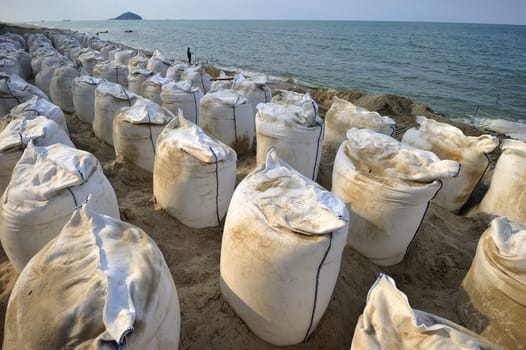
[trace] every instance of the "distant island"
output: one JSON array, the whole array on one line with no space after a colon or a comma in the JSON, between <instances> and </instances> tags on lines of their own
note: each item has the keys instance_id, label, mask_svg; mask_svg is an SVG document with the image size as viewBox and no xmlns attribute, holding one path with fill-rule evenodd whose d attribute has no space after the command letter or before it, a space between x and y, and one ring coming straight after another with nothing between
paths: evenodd
<instances>
[{"instance_id":1,"label":"distant island","mask_svg":"<svg viewBox=\"0 0 526 350\"><path fill-rule=\"evenodd\" d=\"M115 18L111 18L110 20L140 20L144 19L140 16L134 13L130 12L126 12L122 14Z\"/></svg>"}]
</instances>

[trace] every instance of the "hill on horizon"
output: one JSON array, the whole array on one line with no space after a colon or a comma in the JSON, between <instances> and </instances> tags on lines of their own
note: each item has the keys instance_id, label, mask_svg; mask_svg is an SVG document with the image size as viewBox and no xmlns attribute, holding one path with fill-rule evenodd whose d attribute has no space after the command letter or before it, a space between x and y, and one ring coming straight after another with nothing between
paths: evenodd
<instances>
[{"instance_id":1,"label":"hill on horizon","mask_svg":"<svg viewBox=\"0 0 526 350\"><path fill-rule=\"evenodd\" d=\"M140 16L134 13L130 12L126 12L124 13L123 13L117 17L113 18L110 18L110 20L140 20L144 19Z\"/></svg>"}]
</instances>

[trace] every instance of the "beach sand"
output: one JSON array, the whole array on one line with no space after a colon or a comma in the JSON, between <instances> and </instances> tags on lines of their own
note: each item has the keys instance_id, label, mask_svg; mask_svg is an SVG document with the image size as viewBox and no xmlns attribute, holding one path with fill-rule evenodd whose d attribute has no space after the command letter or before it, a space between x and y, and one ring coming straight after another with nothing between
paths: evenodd
<instances>
[{"instance_id":1,"label":"beach sand","mask_svg":"<svg viewBox=\"0 0 526 350\"><path fill-rule=\"evenodd\" d=\"M195 229L187 227L157 207L153 195L151 174L121 159L116 159L113 148L96 139L90 125L83 123L75 115L66 115L73 143L80 149L93 153L100 161L109 180L115 189L120 207L121 219L140 227L155 240L163 253L173 276L179 295L181 310L181 328L180 349L272 349L276 348L255 336L222 297L219 285L219 268L222 227ZM415 308L429 312L459 323L456 313L456 299L460 284L471 264L479 237L489 225L489 218L480 216L472 218L452 214L432 203L419 230L402 263L389 267L378 267L347 246L344 250L340 272L330 305L308 342L287 348L294 349L349 349L357 320L365 304L367 292L380 272L385 272L395 279L400 290L407 294L410 304ZM453 123L444 116L433 113L430 109L407 98L391 95L373 95L357 92L322 89L307 89L312 97L319 103L322 117L330 106L332 96L337 95L361 106L392 117L398 122L394 137L400 139L406 129L415 125L415 115L422 115L457 125L468 135L480 135L480 131L472 127ZM0 326L2 340L6 306L17 275L2 249L0 255ZM249 153L238 158L238 182L255 167L255 153ZM491 174L491 167L468 202L468 207L480 201L487 188ZM286 88L298 91L303 89L297 86L278 84L271 88ZM497 151L490 155L492 168L498 156Z\"/></svg>"}]
</instances>

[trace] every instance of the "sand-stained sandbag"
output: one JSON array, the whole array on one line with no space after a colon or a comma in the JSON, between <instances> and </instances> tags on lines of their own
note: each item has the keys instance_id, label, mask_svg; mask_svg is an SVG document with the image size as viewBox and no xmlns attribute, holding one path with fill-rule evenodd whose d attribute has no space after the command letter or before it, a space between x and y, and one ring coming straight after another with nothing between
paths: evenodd
<instances>
[{"instance_id":1,"label":"sand-stained sandbag","mask_svg":"<svg viewBox=\"0 0 526 350\"><path fill-rule=\"evenodd\" d=\"M19 117L24 117L27 119L33 119L39 116L43 116L54 121L68 134L69 133L64 114L58 105L56 105L41 97L35 95L25 102L12 108L9 114L0 120L0 132L12 120Z\"/></svg>"},{"instance_id":2,"label":"sand-stained sandbag","mask_svg":"<svg viewBox=\"0 0 526 350\"><path fill-rule=\"evenodd\" d=\"M323 140L324 128L323 122L318 114L317 108L313 105L306 104L302 106L291 104L266 103L258 105L255 121L256 125L257 149L256 159L258 164L265 160L267 151L272 147L276 148L278 156L304 175L312 179L316 179L320 160Z\"/></svg>"},{"instance_id":3,"label":"sand-stained sandbag","mask_svg":"<svg viewBox=\"0 0 526 350\"><path fill-rule=\"evenodd\" d=\"M55 122L42 116L28 118L24 117L17 118L10 122L0 134L0 195L4 190L10 181L12 172L16 164L22 155L29 142L32 141L34 145L41 146L48 146L56 143L60 143L74 148L75 147L63 129Z\"/></svg>"},{"instance_id":4,"label":"sand-stained sandbag","mask_svg":"<svg viewBox=\"0 0 526 350\"><path fill-rule=\"evenodd\" d=\"M102 172L102 168L97 159L91 154L59 143L43 147L36 147L30 142L13 170L12 178L1 199L0 208L0 238L4 249L10 261L19 273L31 258L35 254L48 242L58 234L75 209L90 195L92 208L97 212L119 218L119 208L113 188Z\"/></svg>"},{"instance_id":5,"label":"sand-stained sandbag","mask_svg":"<svg viewBox=\"0 0 526 350\"><path fill-rule=\"evenodd\" d=\"M159 105L162 105L162 101L160 95L162 91L162 86L170 82L171 80L163 77L159 74L157 74L147 79L142 83L140 92L141 96L151 100Z\"/></svg>"},{"instance_id":6,"label":"sand-stained sandbag","mask_svg":"<svg viewBox=\"0 0 526 350\"><path fill-rule=\"evenodd\" d=\"M16 50L16 51L4 53L3 54L16 60L18 63L20 67L21 74L20 75L22 78L26 80L31 78L32 71L31 64L32 58L30 54L22 50Z\"/></svg>"},{"instance_id":7,"label":"sand-stained sandbag","mask_svg":"<svg viewBox=\"0 0 526 350\"><path fill-rule=\"evenodd\" d=\"M56 238L47 244L28 264L19 277L10 296L6 316L8 323L5 327L3 349L98 349L157 350L178 348L180 329L180 310L176 287L161 251L152 239L138 227L98 213L88 203L75 211Z\"/></svg>"},{"instance_id":8,"label":"sand-stained sandbag","mask_svg":"<svg viewBox=\"0 0 526 350\"><path fill-rule=\"evenodd\" d=\"M277 345L292 345L307 340L314 330L329 304L339 271L347 234L348 213L344 203L335 196L295 170L277 157L272 149L265 160L238 185L232 198L225 222L221 251L220 272L220 285L224 297L252 331L267 342Z\"/></svg>"},{"instance_id":9,"label":"sand-stained sandbag","mask_svg":"<svg viewBox=\"0 0 526 350\"><path fill-rule=\"evenodd\" d=\"M147 70L157 72L155 73L160 73L161 76L164 77L166 76L166 73L171 63L168 58L167 58L157 50L155 50L153 54L148 61L146 68Z\"/></svg>"},{"instance_id":10,"label":"sand-stained sandbag","mask_svg":"<svg viewBox=\"0 0 526 350\"><path fill-rule=\"evenodd\" d=\"M206 133L226 144L231 147L239 154L250 151L252 147L254 134L254 120L252 112L252 108L245 97L232 90L219 90L215 92L210 92L201 98L199 112L199 124Z\"/></svg>"},{"instance_id":11,"label":"sand-stained sandbag","mask_svg":"<svg viewBox=\"0 0 526 350\"><path fill-rule=\"evenodd\" d=\"M75 107L73 103L72 88L72 83L74 79L80 76L80 74L74 67L66 66L55 69L53 76L50 83L50 97L53 103L57 104L62 110L66 112L71 113L75 112Z\"/></svg>"},{"instance_id":12,"label":"sand-stained sandbag","mask_svg":"<svg viewBox=\"0 0 526 350\"><path fill-rule=\"evenodd\" d=\"M270 88L266 85L267 81L266 77L262 76L259 76L251 78L247 78L240 74L236 74L233 80L231 89L239 93L246 98L251 105L253 110L253 115L254 117L257 111L256 108L259 103L266 103L271 102L272 98L272 92Z\"/></svg>"},{"instance_id":13,"label":"sand-stained sandbag","mask_svg":"<svg viewBox=\"0 0 526 350\"><path fill-rule=\"evenodd\" d=\"M150 71L141 68L137 68L130 72L128 79L128 90L136 94L141 95L141 90L142 84L147 80L152 77L157 73Z\"/></svg>"},{"instance_id":14,"label":"sand-stained sandbag","mask_svg":"<svg viewBox=\"0 0 526 350\"><path fill-rule=\"evenodd\" d=\"M114 57L113 59L118 63L122 65L127 66L130 58L136 55L135 51L130 49L119 49L114 53Z\"/></svg>"},{"instance_id":15,"label":"sand-stained sandbag","mask_svg":"<svg viewBox=\"0 0 526 350\"><path fill-rule=\"evenodd\" d=\"M138 69L146 69L149 60L147 56L141 51L138 51L136 55L132 57L128 60L128 67L130 74L133 70Z\"/></svg>"},{"instance_id":16,"label":"sand-stained sandbag","mask_svg":"<svg viewBox=\"0 0 526 350\"><path fill-rule=\"evenodd\" d=\"M110 60L110 52L113 51L116 47L114 46L116 45L110 44L106 42L103 46L99 48L99 50L101 53L101 54L106 61Z\"/></svg>"},{"instance_id":17,"label":"sand-stained sandbag","mask_svg":"<svg viewBox=\"0 0 526 350\"><path fill-rule=\"evenodd\" d=\"M122 156L129 161L142 168L150 172L153 172L155 154L156 154L156 140L165 127L174 117L172 113L152 101L145 99L138 99L133 106L120 109L116 114L113 126L113 139L115 151L117 156Z\"/></svg>"},{"instance_id":18,"label":"sand-stained sandbag","mask_svg":"<svg viewBox=\"0 0 526 350\"><path fill-rule=\"evenodd\" d=\"M181 109L185 118L199 125L200 102L203 94L200 88L192 86L192 82L189 80L185 80L181 81L173 81L163 85L161 95L162 106L169 110L176 115L178 109Z\"/></svg>"},{"instance_id":19,"label":"sand-stained sandbag","mask_svg":"<svg viewBox=\"0 0 526 350\"><path fill-rule=\"evenodd\" d=\"M96 64L93 69L93 76L96 77L105 79L107 81L119 84L125 88L127 88L128 82L128 76L129 72L127 66L124 66L114 61L109 60L102 62Z\"/></svg>"},{"instance_id":20,"label":"sand-stained sandbag","mask_svg":"<svg viewBox=\"0 0 526 350\"><path fill-rule=\"evenodd\" d=\"M42 70L42 64L49 58L54 58L54 60L59 60L63 61L64 59L60 53L51 47L44 47L40 48L32 54L32 59L31 63L32 71L35 76Z\"/></svg>"},{"instance_id":21,"label":"sand-stained sandbag","mask_svg":"<svg viewBox=\"0 0 526 350\"><path fill-rule=\"evenodd\" d=\"M480 212L498 216L505 216L516 222L526 225L526 142L510 139L502 140L501 148L502 152L497 161L491 180L490 187L479 205L475 208L469 214Z\"/></svg>"},{"instance_id":22,"label":"sand-stained sandbag","mask_svg":"<svg viewBox=\"0 0 526 350\"><path fill-rule=\"evenodd\" d=\"M75 112L79 119L90 124L90 126L93 122L95 111L94 113L95 103L95 90L102 80L101 79L86 75L82 75L72 80L72 95Z\"/></svg>"},{"instance_id":23,"label":"sand-stained sandbag","mask_svg":"<svg viewBox=\"0 0 526 350\"><path fill-rule=\"evenodd\" d=\"M347 140L342 143L335 158L332 182L332 192L341 198L346 204L349 210L351 223L349 230L348 242L351 247L378 265L386 266L398 263L403 259L409 244L415 236L423 220L431 200L442 187L440 179L456 176L459 170L458 162L450 160L441 160L431 152L417 149L399 142L389 136L364 129L351 128L347 134Z\"/></svg>"},{"instance_id":24,"label":"sand-stained sandbag","mask_svg":"<svg viewBox=\"0 0 526 350\"><path fill-rule=\"evenodd\" d=\"M401 141L415 147L433 152L441 159L449 159L457 161L462 165L458 177L443 180L443 187L433 201L439 205L453 212L459 211L469 198L473 190L484 174L489 165L489 160L487 153L493 151L499 144L498 138L490 135L484 135L477 137L465 136L461 130L451 125L426 118L418 115L415 120L420 127L407 130Z\"/></svg>"},{"instance_id":25,"label":"sand-stained sandbag","mask_svg":"<svg viewBox=\"0 0 526 350\"><path fill-rule=\"evenodd\" d=\"M5 116L14 107L29 100L35 95L41 98L48 100L48 96L41 90L35 86L28 83L18 76L16 75L6 75L0 72L0 117Z\"/></svg>"},{"instance_id":26,"label":"sand-stained sandbag","mask_svg":"<svg viewBox=\"0 0 526 350\"><path fill-rule=\"evenodd\" d=\"M128 91L119 84L104 81L98 85L95 91L94 116L93 123L92 123L95 136L110 145L113 145L113 122L117 111L123 107L130 107L137 100L138 96Z\"/></svg>"},{"instance_id":27,"label":"sand-stained sandbag","mask_svg":"<svg viewBox=\"0 0 526 350\"><path fill-rule=\"evenodd\" d=\"M200 228L219 225L227 210L235 187L237 155L233 149L209 136L195 124L184 119L180 114L171 121L157 139L157 151L154 162L153 181L153 192L158 204L171 215L189 227Z\"/></svg>"},{"instance_id":28,"label":"sand-stained sandbag","mask_svg":"<svg viewBox=\"0 0 526 350\"><path fill-rule=\"evenodd\" d=\"M457 324L441 317L422 311L411 308L406 295L397 288L394 280L388 276L382 273L370 289L367 296L367 302L362 315L359 318L354 333L351 350L377 349L388 350L440 350L444 349L473 350L495 350L499 348L480 336Z\"/></svg>"},{"instance_id":29,"label":"sand-stained sandbag","mask_svg":"<svg viewBox=\"0 0 526 350\"><path fill-rule=\"evenodd\" d=\"M478 244L476 253L469 271L463 281L459 294L457 308L458 315L463 324L467 327L506 349L520 349L526 347L526 334L523 326L526 315L526 225L517 224L504 217L499 217L491 222L490 226L482 235Z\"/></svg>"},{"instance_id":30,"label":"sand-stained sandbag","mask_svg":"<svg viewBox=\"0 0 526 350\"><path fill-rule=\"evenodd\" d=\"M166 78L172 79L172 80L176 81L176 82L181 80L181 76L184 71L188 66L186 63L179 62L171 65L170 66L167 70L166 74Z\"/></svg>"},{"instance_id":31,"label":"sand-stained sandbag","mask_svg":"<svg viewBox=\"0 0 526 350\"><path fill-rule=\"evenodd\" d=\"M88 75L93 75L94 66L104 61L104 59L100 52L96 51L89 51L84 53L83 53L78 56L78 60L82 67Z\"/></svg>"},{"instance_id":32,"label":"sand-stained sandbag","mask_svg":"<svg viewBox=\"0 0 526 350\"><path fill-rule=\"evenodd\" d=\"M22 69L16 58L7 56L0 51L0 72L1 72L7 75L15 74L22 77L24 76Z\"/></svg>"},{"instance_id":33,"label":"sand-stained sandbag","mask_svg":"<svg viewBox=\"0 0 526 350\"><path fill-rule=\"evenodd\" d=\"M206 72L202 66L197 66L195 67L187 67L181 75L181 80L191 80L193 86L199 87L203 92L205 94L210 90L212 82L211 81L211 76Z\"/></svg>"},{"instance_id":34,"label":"sand-stained sandbag","mask_svg":"<svg viewBox=\"0 0 526 350\"><path fill-rule=\"evenodd\" d=\"M50 87L51 79L53 78L54 72L57 68L67 66L71 66L71 62L66 58L62 56L50 56L45 58L42 62L40 71L35 77L35 82L36 86L40 88L46 95L50 96Z\"/></svg>"}]
</instances>

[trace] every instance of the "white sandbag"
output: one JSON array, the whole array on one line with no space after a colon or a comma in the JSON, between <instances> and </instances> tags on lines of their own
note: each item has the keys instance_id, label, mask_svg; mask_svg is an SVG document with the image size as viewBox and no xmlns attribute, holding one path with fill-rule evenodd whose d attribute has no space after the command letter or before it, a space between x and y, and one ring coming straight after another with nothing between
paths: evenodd
<instances>
[{"instance_id":1,"label":"white sandbag","mask_svg":"<svg viewBox=\"0 0 526 350\"><path fill-rule=\"evenodd\" d=\"M134 56L135 56L135 51L130 49L118 49L114 54L114 60L118 63L125 66L128 66L129 59Z\"/></svg>"},{"instance_id":2,"label":"white sandbag","mask_svg":"<svg viewBox=\"0 0 526 350\"><path fill-rule=\"evenodd\" d=\"M153 173L154 160L156 152L156 140L165 127L174 117L172 113L152 101L145 99L139 99L130 107L125 107L119 110L115 117L113 127L113 140L115 151L117 156L122 156L129 161L142 168Z\"/></svg>"},{"instance_id":3,"label":"white sandbag","mask_svg":"<svg viewBox=\"0 0 526 350\"><path fill-rule=\"evenodd\" d=\"M141 93L141 88L143 83L147 80L155 75L156 73L154 72L139 68L137 68L132 71L130 71L130 73L128 77L128 90L136 94L140 95Z\"/></svg>"},{"instance_id":4,"label":"white sandbag","mask_svg":"<svg viewBox=\"0 0 526 350\"><path fill-rule=\"evenodd\" d=\"M101 79L86 75L82 75L72 80L72 95L75 112L79 119L90 124L93 124L95 103L95 91L97 87L101 82Z\"/></svg>"},{"instance_id":5,"label":"white sandbag","mask_svg":"<svg viewBox=\"0 0 526 350\"><path fill-rule=\"evenodd\" d=\"M72 83L74 79L80 76L80 74L76 69L69 66L65 66L56 69L51 80L50 85L50 96L52 101L59 106L62 110L66 112L71 113L75 112L75 107L73 102L72 87Z\"/></svg>"},{"instance_id":6,"label":"white sandbag","mask_svg":"<svg viewBox=\"0 0 526 350\"><path fill-rule=\"evenodd\" d=\"M209 136L196 125L184 119L180 114L171 121L157 139L157 151L154 162L153 181L153 192L158 204L171 215L189 227L200 228L219 225L227 210L235 187L237 155L233 149Z\"/></svg>"},{"instance_id":7,"label":"white sandbag","mask_svg":"<svg viewBox=\"0 0 526 350\"><path fill-rule=\"evenodd\" d=\"M202 66L198 66L196 67L189 67L185 69L181 75L181 80L191 80L193 86L199 87L203 92L205 94L210 90L211 86L211 76L206 72Z\"/></svg>"},{"instance_id":8,"label":"white sandbag","mask_svg":"<svg viewBox=\"0 0 526 350\"><path fill-rule=\"evenodd\" d=\"M153 54L148 61L146 68L147 70L157 72L155 73L160 73L162 77L165 77L168 69L171 64L171 62L163 55L157 50L155 50Z\"/></svg>"},{"instance_id":9,"label":"white sandbag","mask_svg":"<svg viewBox=\"0 0 526 350\"><path fill-rule=\"evenodd\" d=\"M74 211L89 194L92 198L91 207L97 212L119 218L119 209L116 197L112 187L106 178L98 161L92 154L62 144L58 143L45 147L37 147L29 144L13 170L12 178L2 197L0 207L0 236L3 247L10 261L19 273L33 255L37 253L43 246L57 235Z\"/></svg>"},{"instance_id":10,"label":"white sandbag","mask_svg":"<svg viewBox=\"0 0 526 350\"><path fill-rule=\"evenodd\" d=\"M146 69L147 64L149 59L148 58L142 51L138 51L136 55L132 57L128 60L128 67L130 73L136 69Z\"/></svg>"},{"instance_id":11,"label":"white sandbag","mask_svg":"<svg viewBox=\"0 0 526 350\"><path fill-rule=\"evenodd\" d=\"M20 116L23 116L28 119L33 119L39 116L43 116L54 121L68 134L69 133L64 114L60 108L56 105L41 97L35 95L25 102L11 109L10 114L11 120Z\"/></svg>"},{"instance_id":12,"label":"white sandbag","mask_svg":"<svg viewBox=\"0 0 526 350\"><path fill-rule=\"evenodd\" d=\"M262 76L251 78L247 78L240 74L236 74L233 80L231 89L239 93L246 98L251 105L253 110L253 115L254 117L257 111L256 108L259 103L266 103L271 102L272 98L272 92L270 88L266 85L267 82L266 77Z\"/></svg>"},{"instance_id":13,"label":"white sandbag","mask_svg":"<svg viewBox=\"0 0 526 350\"><path fill-rule=\"evenodd\" d=\"M2 55L0 50L0 72L5 73L3 74L10 75L15 74L22 77L24 76L22 69L17 60L13 57L7 56L3 54Z\"/></svg>"},{"instance_id":14,"label":"white sandbag","mask_svg":"<svg viewBox=\"0 0 526 350\"><path fill-rule=\"evenodd\" d=\"M479 205L469 214L480 212L498 216L505 216L514 221L526 225L526 154L526 142L510 139L502 140L501 148L502 152L496 164L492 177L490 187Z\"/></svg>"},{"instance_id":15,"label":"white sandbag","mask_svg":"<svg viewBox=\"0 0 526 350\"><path fill-rule=\"evenodd\" d=\"M119 84L125 88L127 88L128 80L128 76L129 72L127 67L117 63L114 61L105 61L96 64L93 69L93 76L104 79L107 81Z\"/></svg>"},{"instance_id":16,"label":"white sandbag","mask_svg":"<svg viewBox=\"0 0 526 350\"><path fill-rule=\"evenodd\" d=\"M56 69L61 67L70 66L68 62L61 58L57 59L55 56L51 56L43 60L41 67L41 71L35 76L35 82L36 86L40 88L47 96L50 96L50 86L54 73Z\"/></svg>"},{"instance_id":17,"label":"white sandbag","mask_svg":"<svg viewBox=\"0 0 526 350\"><path fill-rule=\"evenodd\" d=\"M268 153L266 161L262 163L239 184L235 191L226 217L222 241L220 267L220 285L224 297L253 333L270 343L281 346L295 344L307 340L314 330L329 304L339 271L347 234L348 213L344 203L335 196L299 173L277 157L272 149Z\"/></svg>"},{"instance_id":18,"label":"white sandbag","mask_svg":"<svg viewBox=\"0 0 526 350\"><path fill-rule=\"evenodd\" d=\"M174 81L164 84L160 96L162 102L162 106L169 110L176 115L178 108L183 112L183 117L199 125L199 116L200 102L203 94L200 88L192 86L192 81L188 80L181 81Z\"/></svg>"},{"instance_id":19,"label":"white sandbag","mask_svg":"<svg viewBox=\"0 0 526 350\"><path fill-rule=\"evenodd\" d=\"M78 56L78 60L81 65L84 69L88 75L93 75L93 71L95 66L100 63L104 62L104 58L100 52L96 51L89 51L87 52L82 54Z\"/></svg>"},{"instance_id":20,"label":"white sandbag","mask_svg":"<svg viewBox=\"0 0 526 350\"><path fill-rule=\"evenodd\" d=\"M456 176L459 170L458 162L450 160L441 160L431 152L420 150L401 143L389 136L364 129L351 128L347 134L347 140L341 144L335 159L332 181L332 192L341 198L346 204L349 210L351 223L349 230L348 242L351 247L378 265L387 266L399 263L403 259L409 244L415 236L423 220L431 200L441 188L440 179Z\"/></svg>"},{"instance_id":21,"label":"white sandbag","mask_svg":"<svg viewBox=\"0 0 526 350\"><path fill-rule=\"evenodd\" d=\"M26 41L22 35L15 33L10 32L6 32L1 35L2 38L7 38L14 41L18 43L19 47L21 50L25 50L27 49L27 45Z\"/></svg>"},{"instance_id":22,"label":"white sandbag","mask_svg":"<svg viewBox=\"0 0 526 350\"><path fill-rule=\"evenodd\" d=\"M162 101L160 95L162 90L162 86L172 80L165 78L163 78L160 74L156 74L143 82L141 86L141 96L151 100L159 105L162 105Z\"/></svg>"},{"instance_id":23,"label":"white sandbag","mask_svg":"<svg viewBox=\"0 0 526 350\"><path fill-rule=\"evenodd\" d=\"M170 65L166 73L166 78L172 79L172 80L176 81L176 82L181 80L181 76L183 72L188 66L186 63L179 62L174 64Z\"/></svg>"},{"instance_id":24,"label":"white sandbag","mask_svg":"<svg viewBox=\"0 0 526 350\"><path fill-rule=\"evenodd\" d=\"M35 86L28 83L18 76L16 75L6 75L0 72L0 117L2 117L9 113L12 108L30 99L35 95L41 98L48 100L48 96L42 91Z\"/></svg>"},{"instance_id":25,"label":"white sandbag","mask_svg":"<svg viewBox=\"0 0 526 350\"><path fill-rule=\"evenodd\" d=\"M441 350L445 349L466 350L495 350L500 349L476 334L459 325L441 317L422 311L411 308L406 295L397 288L394 280L382 272L368 292L366 305L362 314L359 318L355 330L350 350L378 349L387 350Z\"/></svg>"},{"instance_id":26,"label":"white sandbag","mask_svg":"<svg viewBox=\"0 0 526 350\"><path fill-rule=\"evenodd\" d=\"M30 140L36 145L41 146L48 146L56 143L60 143L75 148L68 136L60 126L52 120L42 116L28 118L20 117L12 120L0 134L0 195L9 183L13 169L20 158Z\"/></svg>"},{"instance_id":27,"label":"white sandbag","mask_svg":"<svg viewBox=\"0 0 526 350\"><path fill-rule=\"evenodd\" d=\"M113 145L113 122L117 111L123 107L129 107L133 105L138 96L130 92L120 85L111 82L103 81L97 87L95 91L94 116L93 123L92 123L95 136L110 145Z\"/></svg>"},{"instance_id":28,"label":"white sandbag","mask_svg":"<svg viewBox=\"0 0 526 350\"><path fill-rule=\"evenodd\" d=\"M224 71L220 71L219 76L213 80L209 92L213 92L222 89L231 89L233 83L233 79L232 77L228 77L226 73Z\"/></svg>"},{"instance_id":29,"label":"white sandbag","mask_svg":"<svg viewBox=\"0 0 526 350\"><path fill-rule=\"evenodd\" d=\"M199 124L206 133L226 144L231 147L239 154L250 151L252 148L254 133L254 121L252 112L252 108L245 97L232 90L220 90L215 92L210 92L201 98L199 112Z\"/></svg>"},{"instance_id":30,"label":"white sandbag","mask_svg":"<svg viewBox=\"0 0 526 350\"><path fill-rule=\"evenodd\" d=\"M265 160L267 151L272 147L276 148L278 156L305 176L316 180L319 165L323 140L324 126L322 121L313 105L303 105L303 107L291 104L264 103L258 105L255 121L256 125L257 148L256 159L258 164Z\"/></svg>"},{"instance_id":31,"label":"white sandbag","mask_svg":"<svg viewBox=\"0 0 526 350\"><path fill-rule=\"evenodd\" d=\"M177 291L168 267L159 248L151 238L138 227L98 213L88 203L75 211L58 236L46 245L28 264L18 278L9 299L6 315L7 322L4 334L3 349L116 349L139 350L146 349L157 350L178 348L180 329L180 312Z\"/></svg>"},{"instance_id":32,"label":"white sandbag","mask_svg":"<svg viewBox=\"0 0 526 350\"><path fill-rule=\"evenodd\" d=\"M5 54L5 55L14 59L17 61L21 71L21 77L26 80L31 78L32 71L31 64L32 58L30 54L22 50L15 50L17 51L6 53Z\"/></svg>"},{"instance_id":33,"label":"white sandbag","mask_svg":"<svg viewBox=\"0 0 526 350\"><path fill-rule=\"evenodd\" d=\"M486 153L493 151L499 144L498 138L490 135L484 135L477 137L467 136L459 129L451 125L426 118L418 115L415 120L420 127L407 130L401 141L415 147L433 152L441 159L449 159L457 161L462 165L458 177L443 180L443 187L433 201L439 205L453 212L458 212L467 201L475 187L483 176L489 165L489 159Z\"/></svg>"},{"instance_id":34,"label":"white sandbag","mask_svg":"<svg viewBox=\"0 0 526 350\"><path fill-rule=\"evenodd\" d=\"M490 226L482 235L478 243L477 250L470 269L463 281L457 304L457 312L462 323L475 332L480 334L505 349L522 349L526 344L526 334L523 326L526 313L526 226L515 223L504 217L499 217L491 222Z\"/></svg>"},{"instance_id":35,"label":"white sandbag","mask_svg":"<svg viewBox=\"0 0 526 350\"><path fill-rule=\"evenodd\" d=\"M45 46L35 50L32 54L32 59L31 63L32 71L35 76L42 70L42 64L47 58L52 57L61 57L60 53L51 47L49 47Z\"/></svg>"},{"instance_id":36,"label":"white sandbag","mask_svg":"<svg viewBox=\"0 0 526 350\"><path fill-rule=\"evenodd\" d=\"M115 46L111 44L107 43L104 43L102 47L99 48L99 50L105 61L110 60L109 53L116 48L115 47Z\"/></svg>"}]
</instances>

